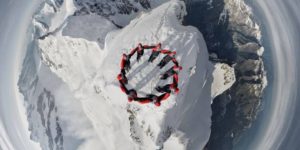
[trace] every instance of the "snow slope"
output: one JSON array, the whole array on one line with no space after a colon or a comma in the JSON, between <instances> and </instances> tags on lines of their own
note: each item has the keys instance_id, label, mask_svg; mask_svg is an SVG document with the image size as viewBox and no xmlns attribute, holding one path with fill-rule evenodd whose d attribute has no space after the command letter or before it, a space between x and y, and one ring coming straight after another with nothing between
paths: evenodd
<instances>
[{"instance_id":1,"label":"snow slope","mask_svg":"<svg viewBox=\"0 0 300 150\"><path fill-rule=\"evenodd\" d=\"M124 26L128 25L130 21L136 17L142 11L149 11L154 8L169 0L112 0L74 0L74 3L77 9L74 14L76 16L87 15L87 14L91 15L92 14L101 16L106 18L111 21L118 26L124 27Z\"/></svg>"},{"instance_id":2,"label":"snow slope","mask_svg":"<svg viewBox=\"0 0 300 150\"><path fill-rule=\"evenodd\" d=\"M33 23L36 27L37 29L35 30L39 30L40 34L42 35L46 33L50 33L54 32L64 24L68 16L72 15L75 12L76 8L74 4L73 0L64 0L62 1L53 0L49 1L45 1L41 6L41 9L34 17Z\"/></svg>"},{"instance_id":3,"label":"snow slope","mask_svg":"<svg viewBox=\"0 0 300 150\"><path fill-rule=\"evenodd\" d=\"M63 26L68 15L71 15L74 8L72 5L73 0L69 0L65 1L48 1L41 3L40 10L37 11L33 18L31 27L28 31L29 34L26 54L22 65L22 69L19 76L18 85L20 93L22 93L26 110L26 115L28 123L27 129L30 134L30 139L38 143L43 150L77 149L80 145L84 145L91 142L89 139L94 136L93 130L91 128L92 125L83 112L82 107L80 102L74 100L75 98L66 85L57 75L50 71L49 67L42 63L38 51L37 43L36 39L45 35L51 34ZM19 145L23 149L32 149L32 148ZM80 123L76 122L81 119ZM25 49L23 45L22 50Z\"/></svg>"},{"instance_id":4,"label":"snow slope","mask_svg":"<svg viewBox=\"0 0 300 150\"><path fill-rule=\"evenodd\" d=\"M98 18L100 22L106 22L106 26L102 28L97 28L97 32L101 38L105 37L105 40L97 40L96 33L94 37L88 38L90 31L83 29L86 33L83 32L71 35L72 31L72 25L67 25L62 31L63 35L50 35L39 41L40 54L43 62L59 77L66 83L77 100L81 102L84 112L93 126L92 128L97 135L93 137L92 144L87 144L81 147L83 149L123 149L153 149L157 148L174 149L202 149L208 140L210 133L210 123L211 111L210 106L212 98L230 87L221 85L216 88L212 88L214 77L220 81L223 77L221 72L213 77L214 66L208 60L208 55L205 43L200 32L193 27L181 25L182 19L186 12L184 3L180 1L174 0L165 3L149 12L143 12L122 29L116 29L103 18ZM163 47L177 52L176 56L183 68L179 75L179 87L181 90L178 95L172 95L168 100L163 102L161 107L157 107L152 104L143 105L133 102L128 104L126 96L120 91L116 77L120 70L119 65L121 56L123 52L128 53L130 49L136 46L138 42L145 44L153 44L161 42ZM129 84L133 87L139 86L141 93L149 93L156 85L163 84L156 79L163 70L160 70L154 65L160 60L158 59L152 64L147 65L145 56L150 55L147 51L141 62L133 62L132 70ZM74 21L67 22L68 24L80 22L81 18ZM234 76L232 79L228 85L232 85L234 81ZM91 23L100 24L96 20ZM163 69L168 69L170 65ZM218 72L217 66L215 71ZM82 25L78 23L77 26Z\"/></svg>"},{"instance_id":5,"label":"snow slope","mask_svg":"<svg viewBox=\"0 0 300 150\"><path fill-rule=\"evenodd\" d=\"M233 68L226 64L218 63L214 66L215 68L213 72L214 79L212 85L211 90L212 88L212 96L213 98L217 96L218 95L222 94L224 91L228 89L232 86L236 79L235 78L234 68Z\"/></svg>"}]
</instances>

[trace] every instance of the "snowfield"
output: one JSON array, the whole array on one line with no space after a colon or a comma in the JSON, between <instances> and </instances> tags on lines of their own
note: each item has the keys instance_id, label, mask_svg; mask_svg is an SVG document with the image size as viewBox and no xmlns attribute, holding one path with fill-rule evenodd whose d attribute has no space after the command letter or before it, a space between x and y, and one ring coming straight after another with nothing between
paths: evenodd
<instances>
[{"instance_id":1,"label":"snowfield","mask_svg":"<svg viewBox=\"0 0 300 150\"><path fill-rule=\"evenodd\" d=\"M208 59L208 54L204 40L201 34L196 28L189 26L183 26L181 22L186 13L183 1L172 0L165 3L148 12L142 12L122 29L118 29L111 23L103 17L91 15L69 17L69 21L57 32L61 34L50 35L38 41L40 56L43 62L55 74L65 82L74 96L74 100L79 101L95 133L78 149L130 150L139 149L170 149L174 150L179 149L198 150L204 147L209 138L211 121L211 103L213 98L228 89L235 81L233 68L222 64L212 64ZM158 107L150 103L144 105L134 102L128 103L126 95L121 92L116 78L120 71L120 61L122 53L129 53L130 49L135 47L139 43L151 45L161 42L163 49L169 49L177 52L176 57L183 69L179 74L179 85L180 93L171 95L168 100L162 102L162 106ZM129 81L130 87L137 88L139 94L154 92L154 86L166 83L157 80L160 74L171 67L171 62L164 69L160 70L155 66L163 56L162 55L150 65L146 61L151 52L146 50L141 62L132 61L132 68L129 74Z\"/></svg>"}]
</instances>

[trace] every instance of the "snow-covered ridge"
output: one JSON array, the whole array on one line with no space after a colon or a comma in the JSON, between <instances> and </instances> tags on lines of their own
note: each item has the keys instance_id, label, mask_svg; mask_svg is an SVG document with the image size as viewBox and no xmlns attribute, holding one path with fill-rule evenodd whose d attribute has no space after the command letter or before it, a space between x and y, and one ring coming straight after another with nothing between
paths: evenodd
<instances>
[{"instance_id":1,"label":"snow-covered ridge","mask_svg":"<svg viewBox=\"0 0 300 150\"><path fill-rule=\"evenodd\" d=\"M18 83L19 91L23 94L24 98L27 118L29 126L28 130L30 131L30 138L34 141L39 143L41 149L46 150L55 150L72 149L76 148L83 143L89 137L94 135L92 134L88 134L90 129L89 121L85 119L86 115L82 113L82 108L70 93L70 91L63 81L50 71L50 70L46 65L41 62L38 52L37 42L36 39L48 34L50 34L62 26L67 17L72 14L73 6L68 4L73 1L59 1L53 0L42 3L40 7L35 14L32 21L32 35L33 39L28 43L26 55L23 62L21 74L20 74ZM75 118L80 118L81 123L74 123Z\"/></svg>"},{"instance_id":2,"label":"snow-covered ridge","mask_svg":"<svg viewBox=\"0 0 300 150\"><path fill-rule=\"evenodd\" d=\"M67 83L78 99L80 99L85 110L94 125L95 130L99 136L99 147L106 149L118 149L122 148L129 149L136 149L139 147L144 147L150 149L160 146L167 140L161 133L167 132L161 125L165 117L165 111L173 107L175 103L175 97L165 102L161 108L157 108L152 105L141 106L134 103L128 105L125 95L119 89L117 84L116 77L119 72L119 61L123 50L127 49L134 46L139 42L153 44L161 41L165 47L170 48L177 51L180 62L186 70L182 71L184 75L180 74L181 83L179 83L184 91L183 81L188 82L189 74L188 69L195 65L199 47L197 43L197 38L199 38L199 33L193 28L186 28L190 31L175 29L179 22L177 17L184 14L183 4L178 2L171 2L161 6L158 10L153 10L151 14L143 14L138 18L134 20L127 26L124 29L112 32L106 37L104 50L98 47L96 42L92 42L81 39L75 39L67 37L57 37L49 36L40 41L41 54L44 62L60 77ZM183 60L187 60L187 56L183 56L183 49L189 49L191 57L189 62L183 64ZM203 66L203 70L207 70L207 54L202 55ZM134 127L130 126L130 121L128 119L131 115L135 123ZM111 134L112 138L101 139L102 134L107 135ZM168 43L180 41L178 39L183 40L175 46ZM203 85L205 77L201 77L203 81L199 80L199 85ZM124 141L118 146L112 146L119 141ZM187 46L183 47L179 47L183 41ZM209 133L207 129L205 134L208 139ZM185 40L185 37L191 37L192 40ZM206 119L209 120L209 112L207 112ZM171 36L165 36L167 32ZM170 128L175 125L169 124ZM207 123L207 128L209 128L209 123ZM175 40L171 40L176 36ZM110 121L110 125L106 124Z\"/></svg>"},{"instance_id":3,"label":"snow-covered ridge","mask_svg":"<svg viewBox=\"0 0 300 150\"><path fill-rule=\"evenodd\" d=\"M34 17L33 24L35 27L35 32L41 36L54 32L63 26L68 16L72 15L75 12L76 8L74 4L73 0L67 0L61 1L55 0L47 1L43 3L42 2L41 8Z\"/></svg>"},{"instance_id":4,"label":"snow-covered ridge","mask_svg":"<svg viewBox=\"0 0 300 150\"><path fill-rule=\"evenodd\" d=\"M199 149L205 145L210 133L210 105L212 98L211 93L221 93L229 87L235 80L232 80L225 86L218 89L214 88L214 78L218 81L225 79L222 73L213 77L211 72L222 72L221 67L215 67L209 62L205 43L199 31L192 27L185 27L181 25L181 20L185 14L185 6L183 2L174 0L161 5L151 11L138 13L136 18L122 29L118 30L113 23L103 17L92 14L81 16L74 16L66 18L73 11L64 11L56 8L51 16L43 16L51 21L40 21L36 18L34 22L38 30L36 32L46 36L38 41L40 50L39 54L44 64L39 64L40 60L36 60L34 70L39 72L23 73L24 78L32 77L29 74L38 74L32 78L33 82L36 76L37 87L33 87L23 84L24 89L23 94L27 94L28 99L33 99L33 105L43 91L47 94L50 90L58 106L50 113L58 111L55 115L50 115L50 119L56 115L62 118L62 123L69 126L62 131L65 136L73 136L84 141L79 147L79 149L124 149L154 149L159 147L172 150L174 146L179 149ZM180 80L179 87L181 91L179 95L173 95L158 108L151 104L142 106L135 103L128 104L126 96L121 92L116 81L116 76L119 72L119 61L123 52L127 52L139 42L146 44L154 44L161 41L164 48L177 51L177 58L184 69L180 74ZM51 149L42 129L37 130L33 128L34 133L32 138L41 143L43 149ZM48 115L46 110L53 110L49 104L40 117ZM42 120L33 124L38 126L42 125ZM144 90L149 90L149 84L145 84ZM72 118L80 118L77 124ZM58 23L52 18L60 18ZM132 69L138 68L139 64L137 63ZM60 11L68 13L55 14ZM63 148L69 149L64 143ZM161 72L155 72L156 77ZM52 17L59 14L61 17ZM55 129L52 123L51 130ZM40 112L33 110L34 114ZM104 26L98 27L99 23ZM48 72L50 67L52 73ZM141 71L140 75L146 73ZM233 69L229 67L229 71Z\"/></svg>"}]
</instances>

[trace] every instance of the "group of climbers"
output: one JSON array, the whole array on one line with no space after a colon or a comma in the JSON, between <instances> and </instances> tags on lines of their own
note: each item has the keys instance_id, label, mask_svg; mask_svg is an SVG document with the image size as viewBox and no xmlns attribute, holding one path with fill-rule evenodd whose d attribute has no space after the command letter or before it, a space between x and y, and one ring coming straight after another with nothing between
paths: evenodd
<instances>
[{"instance_id":1,"label":"group of climbers","mask_svg":"<svg viewBox=\"0 0 300 150\"><path fill-rule=\"evenodd\" d=\"M178 85L178 74L182 67L180 66L175 58L176 52L168 51L170 50L161 49L161 43L156 44L158 45L153 46L143 45L139 42L138 46L130 51L129 55L124 54L122 55L121 64L121 71L117 78L120 84L120 87L123 92L128 96L128 100L129 102L134 101L136 101L142 104L153 102L156 106L160 106L162 101L167 99L172 91L177 94L179 92ZM173 66L163 74L161 75L160 79L165 80L172 76L173 78L173 83L162 86L158 86L155 88L157 92L162 93L162 94L158 96L153 94L150 94L144 97L138 97L138 95L135 89L129 89L129 91L126 87L127 82L128 84L128 80L126 76L126 72L128 72L131 68L130 64L130 60L132 56L136 53L137 53L137 60L138 62L143 55L145 49L152 49L152 52L148 60L148 62L153 62L161 53L167 55L163 57L163 59L159 62L158 67L161 69L171 61L175 64Z\"/></svg>"}]
</instances>

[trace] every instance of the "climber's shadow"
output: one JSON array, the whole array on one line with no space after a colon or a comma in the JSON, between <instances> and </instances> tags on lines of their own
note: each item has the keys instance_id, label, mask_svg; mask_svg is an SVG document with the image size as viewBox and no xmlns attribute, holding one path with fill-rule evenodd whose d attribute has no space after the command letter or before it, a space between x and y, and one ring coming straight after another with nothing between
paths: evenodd
<instances>
[{"instance_id":1,"label":"climber's shadow","mask_svg":"<svg viewBox=\"0 0 300 150\"><path fill-rule=\"evenodd\" d=\"M147 68L146 66L148 65L148 61L145 61L135 69L133 71L129 72L129 74L127 76L128 80L130 80L136 75L140 72Z\"/></svg>"},{"instance_id":2,"label":"climber's shadow","mask_svg":"<svg viewBox=\"0 0 300 150\"><path fill-rule=\"evenodd\" d=\"M160 75L166 71L166 67L167 68L171 65L167 65L163 68L161 69L156 65L158 64L154 63L148 62L148 60L144 60L144 62L132 71L128 73L128 77L127 75L128 80L132 80L133 78L141 72L145 70L150 63L153 65L155 65L155 67L141 80L136 83L135 86L131 85L134 89L138 91L143 88L148 84L153 84L148 82L150 82L155 78L160 78ZM158 81L154 83L153 87L155 87L162 84L163 83L167 82L169 80L163 80L159 79ZM159 56L156 60L156 62L160 62L163 57L164 56ZM134 64L137 62L136 59Z\"/></svg>"},{"instance_id":3,"label":"climber's shadow","mask_svg":"<svg viewBox=\"0 0 300 150\"><path fill-rule=\"evenodd\" d=\"M150 71L146 77L144 77L144 79L139 81L136 85L135 89L138 90L139 90L146 86L146 84L147 84L155 77L159 76L160 72L158 71L161 70L157 67L154 68Z\"/></svg>"}]
</instances>

